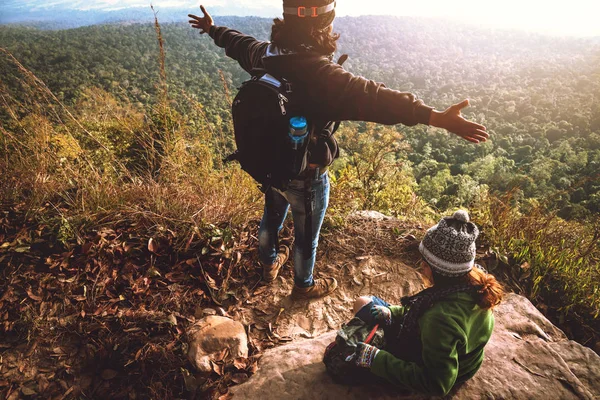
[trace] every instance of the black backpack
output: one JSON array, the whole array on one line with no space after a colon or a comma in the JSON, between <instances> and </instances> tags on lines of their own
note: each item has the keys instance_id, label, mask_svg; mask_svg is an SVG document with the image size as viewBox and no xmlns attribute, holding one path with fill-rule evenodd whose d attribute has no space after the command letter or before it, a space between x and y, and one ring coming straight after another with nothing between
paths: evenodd
<instances>
[{"instance_id":1,"label":"black backpack","mask_svg":"<svg viewBox=\"0 0 600 400\"><path fill-rule=\"evenodd\" d=\"M300 147L294 149L288 132L291 117L302 116L302 102L297 93L293 91L292 85L284 79L275 77L262 70L254 70L250 80L243 83L233 102L232 111L237 151L228 157L227 161L237 160L243 170L250 174L260 185L260 189L264 192L271 187L285 191L290 181L304 172L308 166L308 145L314 130L314 123L307 117L307 136Z\"/></svg>"},{"instance_id":2,"label":"black backpack","mask_svg":"<svg viewBox=\"0 0 600 400\"><path fill-rule=\"evenodd\" d=\"M326 135L326 139L330 139L339 126L340 122L330 123L320 132L315 132L315 122L306 111L308 107L290 82L280 77L276 77L261 69L252 70L252 78L242 84L232 104L232 113L236 146L237 150L225 159L226 162L237 160L243 170L250 174L260 185L261 191L265 192L271 187L285 191L290 181L303 173L308 167L309 143L318 140L319 135ZM290 118L298 116L306 117L308 124L307 128L308 134L301 147L294 149L289 136L289 128ZM348 55L342 55L338 61L341 66L346 60Z\"/></svg>"},{"instance_id":3,"label":"black backpack","mask_svg":"<svg viewBox=\"0 0 600 400\"><path fill-rule=\"evenodd\" d=\"M324 352L323 361L328 373L336 383L348 385L355 385L369 383L371 377L366 369L356 366L355 361L356 354L355 354L357 343L362 342L372 345L380 349L385 347L386 343L384 335L384 330L377 325L373 326L368 324L358 317L354 317L353 319L343 325L337 334L335 341L329 344Z\"/></svg>"}]
</instances>

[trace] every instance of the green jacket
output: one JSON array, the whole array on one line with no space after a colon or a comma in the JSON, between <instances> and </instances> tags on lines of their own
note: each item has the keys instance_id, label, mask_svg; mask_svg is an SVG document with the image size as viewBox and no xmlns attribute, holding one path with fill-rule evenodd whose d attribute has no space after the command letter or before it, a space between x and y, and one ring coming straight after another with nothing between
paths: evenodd
<instances>
[{"instance_id":1,"label":"green jacket","mask_svg":"<svg viewBox=\"0 0 600 400\"><path fill-rule=\"evenodd\" d=\"M494 326L494 318L491 310L483 310L477 306L472 296L466 293L458 293L449 296L443 300L438 302L421 316L418 321L422 346L422 365L397 358L385 350L379 351L371 366L371 372L402 388L434 395L445 395L451 390L455 383L464 381L472 377L482 364L485 346L489 340ZM401 319L406 310L401 306L390 306L394 321Z\"/></svg>"}]
</instances>

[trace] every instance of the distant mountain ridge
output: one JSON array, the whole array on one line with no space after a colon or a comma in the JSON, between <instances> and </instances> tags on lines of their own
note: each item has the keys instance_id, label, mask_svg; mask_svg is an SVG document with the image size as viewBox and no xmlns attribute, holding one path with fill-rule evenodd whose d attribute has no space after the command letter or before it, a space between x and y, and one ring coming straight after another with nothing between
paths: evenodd
<instances>
[{"instance_id":1,"label":"distant mountain ridge","mask_svg":"<svg viewBox=\"0 0 600 400\"><path fill-rule=\"evenodd\" d=\"M14 1L0 6L0 25L14 24L31 26L43 29L67 29L100 24L124 22L144 23L153 21L154 16L150 7L134 7L117 10L99 9L82 10L59 5L45 8L42 2L30 2L26 6ZM226 6L210 6L210 13L216 16L225 15L272 17L276 16L281 12L278 7L262 8L236 7ZM187 13L200 12L196 7L176 8L154 6L162 23L187 21Z\"/></svg>"}]
</instances>

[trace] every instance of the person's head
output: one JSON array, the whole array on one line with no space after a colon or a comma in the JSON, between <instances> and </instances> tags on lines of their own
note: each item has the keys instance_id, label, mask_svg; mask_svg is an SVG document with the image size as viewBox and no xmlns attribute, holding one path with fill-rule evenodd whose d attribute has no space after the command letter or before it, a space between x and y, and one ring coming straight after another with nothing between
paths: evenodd
<instances>
[{"instance_id":1,"label":"person's head","mask_svg":"<svg viewBox=\"0 0 600 400\"><path fill-rule=\"evenodd\" d=\"M274 20L271 33L271 41L278 46L291 50L298 50L303 47L310 47L322 54L329 55L336 51L339 34L333 34L333 21L335 17L335 0L283 0L283 20L278 18Z\"/></svg>"},{"instance_id":2,"label":"person's head","mask_svg":"<svg viewBox=\"0 0 600 400\"><path fill-rule=\"evenodd\" d=\"M422 267L422 273L431 284L437 287L446 287L466 283L476 286L480 286L478 303L481 308L488 309L500 303L504 293L503 289L493 275L487 273L474 263L476 250L475 242L479 234L477 226L470 221L468 213L463 210L459 210L451 217L444 217L440 222L429 229L419 246L419 250L423 258Z\"/></svg>"}]
</instances>

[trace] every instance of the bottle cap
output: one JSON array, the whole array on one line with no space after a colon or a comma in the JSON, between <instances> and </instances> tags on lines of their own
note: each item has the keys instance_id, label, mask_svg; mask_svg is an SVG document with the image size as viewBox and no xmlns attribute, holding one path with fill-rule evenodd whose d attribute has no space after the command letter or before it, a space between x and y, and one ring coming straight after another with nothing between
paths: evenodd
<instances>
[{"instance_id":1,"label":"bottle cap","mask_svg":"<svg viewBox=\"0 0 600 400\"><path fill-rule=\"evenodd\" d=\"M307 121L305 117L292 117L290 120L290 126L295 130L301 130L306 128L307 126Z\"/></svg>"}]
</instances>

